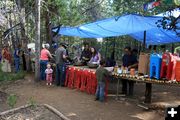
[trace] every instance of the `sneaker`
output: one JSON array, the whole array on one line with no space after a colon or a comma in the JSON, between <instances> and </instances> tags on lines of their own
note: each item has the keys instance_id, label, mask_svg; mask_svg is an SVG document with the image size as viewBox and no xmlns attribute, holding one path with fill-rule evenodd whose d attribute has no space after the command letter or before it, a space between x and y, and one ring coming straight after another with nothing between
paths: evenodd
<instances>
[{"instance_id":1,"label":"sneaker","mask_svg":"<svg viewBox=\"0 0 180 120\"><path fill-rule=\"evenodd\" d=\"M48 85L48 83L45 84Z\"/></svg>"},{"instance_id":2,"label":"sneaker","mask_svg":"<svg viewBox=\"0 0 180 120\"><path fill-rule=\"evenodd\" d=\"M98 101L99 99L100 98L95 98L95 101Z\"/></svg>"},{"instance_id":3,"label":"sneaker","mask_svg":"<svg viewBox=\"0 0 180 120\"><path fill-rule=\"evenodd\" d=\"M52 84L53 83L50 83L50 87Z\"/></svg>"}]
</instances>

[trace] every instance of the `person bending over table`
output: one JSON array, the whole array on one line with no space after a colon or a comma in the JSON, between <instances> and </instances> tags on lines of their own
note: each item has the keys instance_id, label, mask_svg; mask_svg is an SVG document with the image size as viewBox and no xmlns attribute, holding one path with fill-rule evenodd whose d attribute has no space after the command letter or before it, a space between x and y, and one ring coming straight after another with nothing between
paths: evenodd
<instances>
[{"instance_id":1,"label":"person bending over table","mask_svg":"<svg viewBox=\"0 0 180 120\"><path fill-rule=\"evenodd\" d=\"M55 51L55 54L56 58L55 56L56 68L56 84L57 86L61 85L59 86L64 86L65 79L66 73L66 64L67 56L66 45L64 43L60 43L60 44L59 48Z\"/></svg>"},{"instance_id":2,"label":"person bending over table","mask_svg":"<svg viewBox=\"0 0 180 120\"><path fill-rule=\"evenodd\" d=\"M93 63L91 64L95 63L99 64L101 59L101 56L99 52L97 52L97 50L93 47L91 47L91 52L92 56L89 62L89 63Z\"/></svg>"},{"instance_id":3,"label":"person bending over table","mask_svg":"<svg viewBox=\"0 0 180 120\"><path fill-rule=\"evenodd\" d=\"M136 57L133 53L132 55L131 48L129 47L125 47L124 51L124 55L122 59L123 64L122 69L126 69L130 70L132 68L137 68L138 64L138 62ZM124 79L122 81L122 94L130 95L131 96L133 95L134 83L133 81L129 81ZM127 90L128 84L129 86L129 93Z\"/></svg>"},{"instance_id":4,"label":"person bending over table","mask_svg":"<svg viewBox=\"0 0 180 120\"><path fill-rule=\"evenodd\" d=\"M85 44L85 47L83 51L82 50L81 59L80 57L81 62L85 65L87 65L87 64L89 61L91 57L91 52L89 48L89 44Z\"/></svg>"},{"instance_id":5,"label":"person bending over table","mask_svg":"<svg viewBox=\"0 0 180 120\"><path fill-rule=\"evenodd\" d=\"M45 72L48 61L49 63L49 58L52 58L52 56L48 49L49 49L50 45L49 44L45 44L44 48L41 50L40 59L40 78L41 80L45 80L46 74Z\"/></svg>"}]
</instances>

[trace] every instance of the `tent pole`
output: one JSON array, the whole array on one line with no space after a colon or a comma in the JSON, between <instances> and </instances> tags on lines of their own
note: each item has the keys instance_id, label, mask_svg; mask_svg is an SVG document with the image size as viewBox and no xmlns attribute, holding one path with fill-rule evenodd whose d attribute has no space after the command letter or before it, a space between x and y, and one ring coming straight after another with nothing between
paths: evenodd
<instances>
[{"instance_id":1,"label":"tent pole","mask_svg":"<svg viewBox=\"0 0 180 120\"><path fill-rule=\"evenodd\" d=\"M145 97L145 101L143 102L147 103L151 103L151 99L152 89L152 84L150 83L146 83ZM145 52L146 42L146 31L144 31L144 35L143 44L143 49L142 47L143 52Z\"/></svg>"},{"instance_id":2,"label":"tent pole","mask_svg":"<svg viewBox=\"0 0 180 120\"><path fill-rule=\"evenodd\" d=\"M105 60L107 57L107 50L108 46L107 48L108 44L108 38L106 38L105 42L106 40L105 44L106 48L105 49Z\"/></svg>"},{"instance_id":3,"label":"tent pole","mask_svg":"<svg viewBox=\"0 0 180 120\"><path fill-rule=\"evenodd\" d=\"M115 44L116 40L114 36L113 47L113 58L115 61L115 46L116 42Z\"/></svg>"},{"instance_id":4,"label":"tent pole","mask_svg":"<svg viewBox=\"0 0 180 120\"><path fill-rule=\"evenodd\" d=\"M171 52L174 53L174 43L172 43L171 48Z\"/></svg>"},{"instance_id":5,"label":"tent pole","mask_svg":"<svg viewBox=\"0 0 180 120\"><path fill-rule=\"evenodd\" d=\"M144 31L144 35L143 44L143 53L145 51L146 43L146 31Z\"/></svg>"}]
</instances>

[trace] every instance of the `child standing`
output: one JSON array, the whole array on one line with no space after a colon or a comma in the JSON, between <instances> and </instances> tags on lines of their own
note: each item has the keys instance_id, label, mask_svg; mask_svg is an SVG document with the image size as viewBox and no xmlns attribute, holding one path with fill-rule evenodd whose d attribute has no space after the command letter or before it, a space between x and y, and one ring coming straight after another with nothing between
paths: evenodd
<instances>
[{"instance_id":1,"label":"child standing","mask_svg":"<svg viewBox=\"0 0 180 120\"><path fill-rule=\"evenodd\" d=\"M48 62L47 67L46 71L45 69L46 77L46 81L47 81L46 85L52 85L52 77L53 69L52 71L51 66Z\"/></svg>"},{"instance_id":2,"label":"child standing","mask_svg":"<svg viewBox=\"0 0 180 120\"><path fill-rule=\"evenodd\" d=\"M105 85L107 77L110 75L107 69L104 68L106 64L105 60L100 60L100 65L96 71L96 76L98 84L97 86L96 93L96 99L94 100L98 100L102 102L103 102L105 97Z\"/></svg>"}]
</instances>

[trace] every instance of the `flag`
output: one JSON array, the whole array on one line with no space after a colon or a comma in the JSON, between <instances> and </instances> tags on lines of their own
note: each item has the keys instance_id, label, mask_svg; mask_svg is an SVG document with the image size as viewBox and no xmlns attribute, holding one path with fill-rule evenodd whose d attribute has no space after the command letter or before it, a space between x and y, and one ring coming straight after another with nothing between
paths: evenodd
<instances>
[{"instance_id":1,"label":"flag","mask_svg":"<svg viewBox=\"0 0 180 120\"><path fill-rule=\"evenodd\" d=\"M146 11L150 9L152 9L160 5L160 1L153 1L155 2L150 2L143 5L144 12L145 11Z\"/></svg>"}]
</instances>

